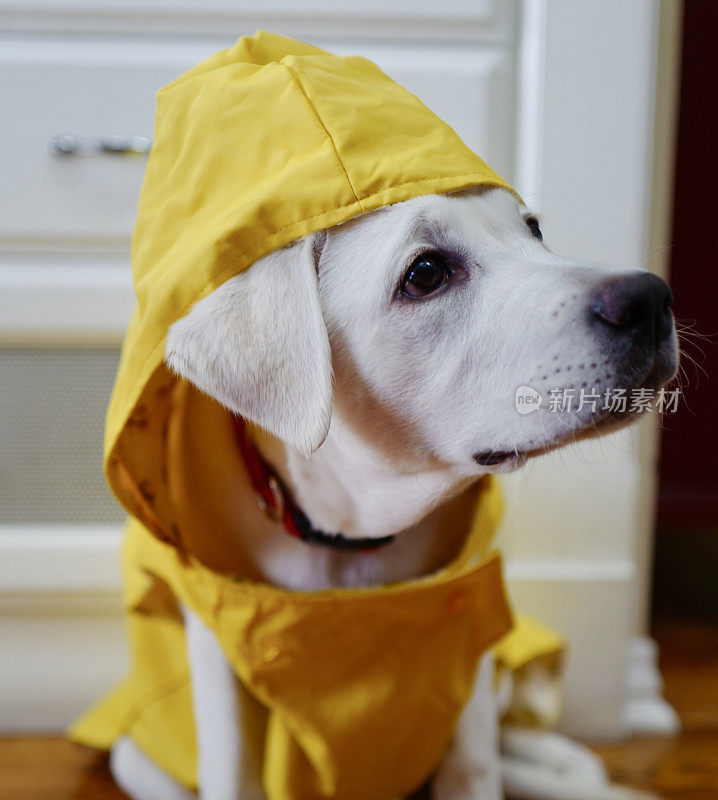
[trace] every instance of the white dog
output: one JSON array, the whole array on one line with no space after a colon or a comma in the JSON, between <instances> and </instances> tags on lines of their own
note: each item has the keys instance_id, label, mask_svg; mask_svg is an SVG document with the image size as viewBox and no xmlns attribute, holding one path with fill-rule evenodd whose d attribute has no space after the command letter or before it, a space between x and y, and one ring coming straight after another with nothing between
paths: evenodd
<instances>
[{"instance_id":1,"label":"white dog","mask_svg":"<svg viewBox=\"0 0 718 800\"><path fill-rule=\"evenodd\" d=\"M380 209L271 253L203 299L170 330L165 357L171 368L235 412L270 432L256 444L315 527L356 539L400 534L391 545L367 553L308 546L286 535L263 544L276 523L267 518L247 543L266 582L297 590L380 585L430 573L451 559L462 542L439 539L432 528L430 512L486 473L513 471L530 457L583 437L601 434L629 422L629 415L596 411L516 413L516 388L525 384L545 394L552 388L657 388L673 377L678 363L669 287L646 271L601 268L559 258L544 247L536 218L504 189L479 189L417 198ZM505 790L513 796L584 800L628 797L629 792L609 787L597 763L580 748L548 741L542 757L561 763L532 768L518 758L536 744L519 732L507 735L503 778L491 660L484 656L472 699L463 712L453 744L432 784L436 800L499 800ZM185 610L199 755L199 795L202 800L255 800L262 796L257 768L241 742L241 688L212 635L190 610ZM195 796L172 781L125 738L112 749L112 769L119 784L137 800L178 800Z\"/></svg>"}]
</instances>

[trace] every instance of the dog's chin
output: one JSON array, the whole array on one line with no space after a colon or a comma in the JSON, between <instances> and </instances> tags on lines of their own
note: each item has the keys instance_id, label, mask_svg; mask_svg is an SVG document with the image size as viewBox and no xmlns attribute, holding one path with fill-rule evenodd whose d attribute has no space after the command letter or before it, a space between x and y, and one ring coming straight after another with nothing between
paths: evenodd
<instances>
[{"instance_id":1,"label":"dog's chin","mask_svg":"<svg viewBox=\"0 0 718 800\"><path fill-rule=\"evenodd\" d=\"M547 453L573 443L601 437L617 431L630 425L647 412L643 411L627 411L625 412L609 412L593 415L589 421L577 427L573 430L542 446L528 451L527 458L533 457Z\"/></svg>"}]
</instances>

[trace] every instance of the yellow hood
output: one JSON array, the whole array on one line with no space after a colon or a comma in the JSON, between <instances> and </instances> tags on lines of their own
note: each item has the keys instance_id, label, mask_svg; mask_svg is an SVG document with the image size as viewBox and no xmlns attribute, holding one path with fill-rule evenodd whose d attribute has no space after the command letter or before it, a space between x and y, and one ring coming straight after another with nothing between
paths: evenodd
<instances>
[{"instance_id":1,"label":"yellow hood","mask_svg":"<svg viewBox=\"0 0 718 800\"><path fill-rule=\"evenodd\" d=\"M131 321L108 414L105 443L105 467L111 488L126 508L163 539L177 542L162 488L162 444L175 378L162 363L167 332L196 302L267 253L298 238L376 208L426 194L450 192L478 184L511 188L415 97L362 57L338 57L312 46L261 31L208 58L158 92L154 146L146 170L132 246L133 277L138 301Z\"/></svg>"}]
</instances>

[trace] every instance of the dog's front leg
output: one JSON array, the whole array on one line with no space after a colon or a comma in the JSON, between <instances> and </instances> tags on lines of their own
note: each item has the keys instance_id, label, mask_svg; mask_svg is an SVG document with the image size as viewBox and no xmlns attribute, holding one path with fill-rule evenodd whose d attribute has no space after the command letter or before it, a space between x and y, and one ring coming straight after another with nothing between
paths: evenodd
<instances>
[{"instance_id":1,"label":"dog's front leg","mask_svg":"<svg viewBox=\"0 0 718 800\"><path fill-rule=\"evenodd\" d=\"M503 798L499 749L499 727L497 701L493 683L494 675L494 657L489 653L482 658L477 675L472 697L460 716L453 741L445 756L434 780L434 800L499 800Z\"/></svg>"},{"instance_id":2,"label":"dog's front leg","mask_svg":"<svg viewBox=\"0 0 718 800\"><path fill-rule=\"evenodd\" d=\"M261 800L264 796L261 786L260 770L243 738L243 718L242 689L215 636L191 610L183 609L192 683L193 707L197 739L199 800Z\"/></svg>"}]
</instances>

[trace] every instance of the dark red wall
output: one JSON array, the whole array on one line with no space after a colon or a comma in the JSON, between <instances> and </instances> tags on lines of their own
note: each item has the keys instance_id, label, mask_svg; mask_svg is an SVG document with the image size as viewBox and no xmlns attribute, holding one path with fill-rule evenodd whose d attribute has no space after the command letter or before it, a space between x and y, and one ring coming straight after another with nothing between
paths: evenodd
<instances>
[{"instance_id":1,"label":"dark red wall","mask_svg":"<svg viewBox=\"0 0 718 800\"><path fill-rule=\"evenodd\" d=\"M714 336L710 343L698 339L696 348L687 337L684 347L688 355L699 359L708 376L701 374L684 357L683 362L688 378L683 406L678 414L665 415L660 476L659 524L695 523L718 526L718 203L718 124L718 2L714 0L686 0L682 77L677 153L674 216L670 280L675 296L674 312L678 321L694 321L697 331Z\"/></svg>"}]
</instances>

